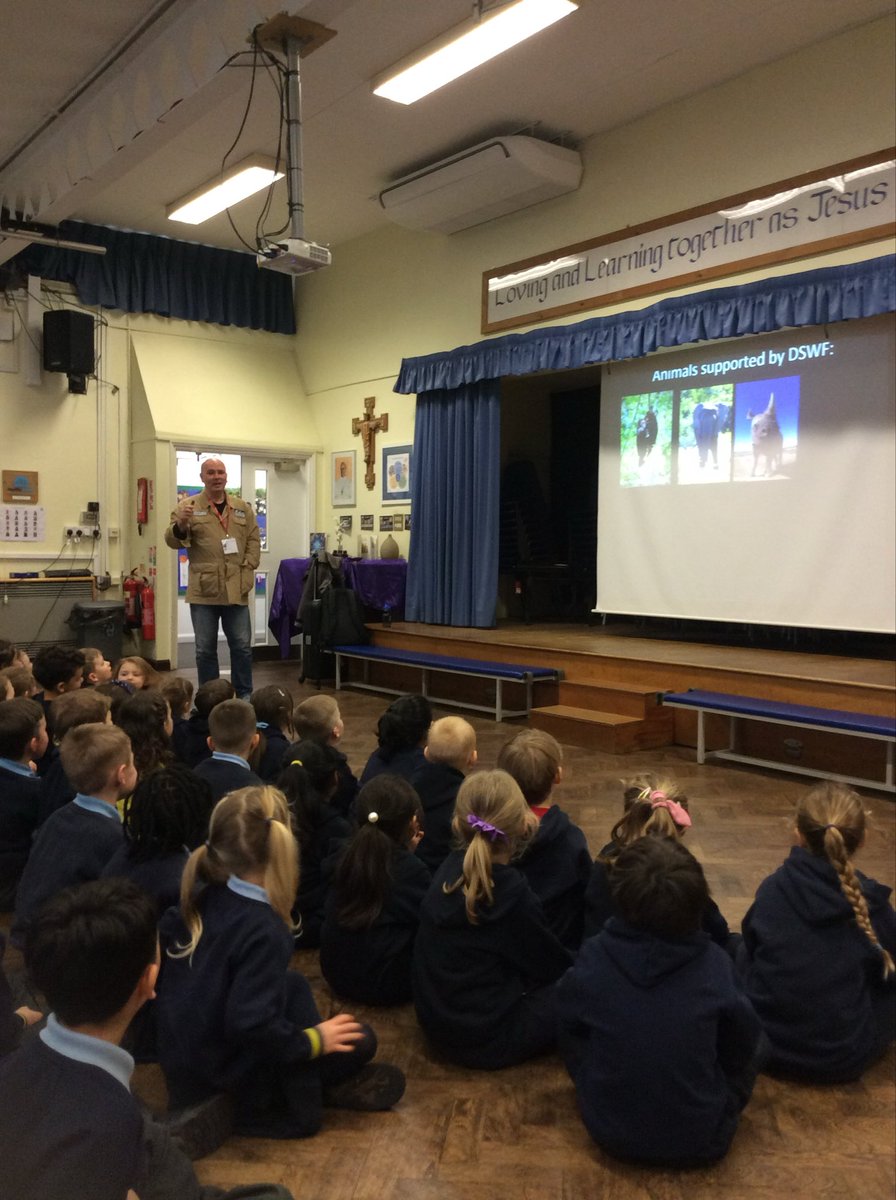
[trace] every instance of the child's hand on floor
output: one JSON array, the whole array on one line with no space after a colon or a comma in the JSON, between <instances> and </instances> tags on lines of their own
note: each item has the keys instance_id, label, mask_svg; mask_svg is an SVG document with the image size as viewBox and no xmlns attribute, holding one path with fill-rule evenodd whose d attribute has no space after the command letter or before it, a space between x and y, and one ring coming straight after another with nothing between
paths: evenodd
<instances>
[{"instance_id":1,"label":"child's hand on floor","mask_svg":"<svg viewBox=\"0 0 896 1200\"><path fill-rule=\"evenodd\" d=\"M349 1052L354 1048L354 1044L363 1038L363 1028L351 1014L341 1013L321 1023L316 1027L322 1039L322 1053Z\"/></svg>"}]
</instances>

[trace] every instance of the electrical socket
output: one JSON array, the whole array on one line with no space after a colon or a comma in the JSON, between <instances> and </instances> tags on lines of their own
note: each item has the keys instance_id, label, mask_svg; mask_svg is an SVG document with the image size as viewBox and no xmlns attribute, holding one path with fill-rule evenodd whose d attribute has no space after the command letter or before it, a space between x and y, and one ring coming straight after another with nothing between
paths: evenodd
<instances>
[{"instance_id":1,"label":"electrical socket","mask_svg":"<svg viewBox=\"0 0 896 1200\"><path fill-rule=\"evenodd\" d=\"M81 542L88 543L98 539L100 535L100 530L95 525L70 524L63 527L63 540L67 543L77 543Z\"/></svg>"}]
</instances>

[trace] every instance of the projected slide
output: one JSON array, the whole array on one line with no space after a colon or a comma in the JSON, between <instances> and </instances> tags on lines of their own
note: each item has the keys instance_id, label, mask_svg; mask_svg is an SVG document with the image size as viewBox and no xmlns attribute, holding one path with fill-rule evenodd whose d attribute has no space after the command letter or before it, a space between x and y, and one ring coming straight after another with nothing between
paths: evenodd
<instances>
[{"instance_id":1,"label":"projected slide","mask_svg":"<svg viewBox=\"0 0 896 1200\"><path fill-rule=\"evenodd\" d=\"M626 396L622 396L620 408L620 486L627 487L728 482L732 480L789 479L796 459L800 384L800 376L786 377Z\"/></svg>"},{"instance_id":2,"label":"projected slide","mask_svg":"<svg viewBox=\"0 0 896 1200\"><path fill-rule=\"evenodd\" d=\"M896 633L896 335L889 317L731 340L615 364L602 381L598 511L597 612Z\"/></svg>"},{"instance_id":3,"label":"projected slide","mask_svg":"<svg viewBox=\"0 0 896 1200\"><path fill-rule=\"evenodd\" d=\"M623 486L644 486L670 483L672 467L673 392L665 391L623 397L621 404L620 463L620 480Z\"/></svg>"}]
</instances>

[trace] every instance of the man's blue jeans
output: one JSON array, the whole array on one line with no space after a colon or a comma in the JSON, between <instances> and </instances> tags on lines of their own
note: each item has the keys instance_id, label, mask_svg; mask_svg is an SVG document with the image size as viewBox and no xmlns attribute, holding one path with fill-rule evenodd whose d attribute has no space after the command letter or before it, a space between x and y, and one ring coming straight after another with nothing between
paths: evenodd
<instances>
[{"instance_id":1,"label":"man's blue jeans","mask_svg":"<svg viewBox=\"0 0 896 1200\"><path fill-rule=\"evenodd\" d=\"M217 637L219 620L229 647L231 662L231 678L238 698L248 699L252 691L251 625L248 605L215 605L191 604L190 610L195 640L195 652L199 685L219 677L220 673L217 648Z\"/></svg>"}]
</instances>

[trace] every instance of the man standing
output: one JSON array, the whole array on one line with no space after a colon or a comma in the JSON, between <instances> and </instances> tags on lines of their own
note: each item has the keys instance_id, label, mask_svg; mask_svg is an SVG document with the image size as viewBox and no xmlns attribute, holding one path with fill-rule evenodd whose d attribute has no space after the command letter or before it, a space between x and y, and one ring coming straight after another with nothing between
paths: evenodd
<instances>
[{"instance_id":1,"label":"man standing","mask_svg":"<svg viewBox=\"0 0 896 1200\"><path fill-rule=\"evenodd\" d=\"M199 474L205 488L198 496L183 500L172 514L172 523L165 534L165 543L174 549L186 548L189 556L189 575L186 600L189 605L194 632L199 685L219 677L217 642L219 620L230 649L232 681L239 698L248 699L252 690L251 628L248 603L260 557L260 534L251 504L226 494L227 471L221 459L208 458L202 464Z\"/></svg>"}]
</instances>

